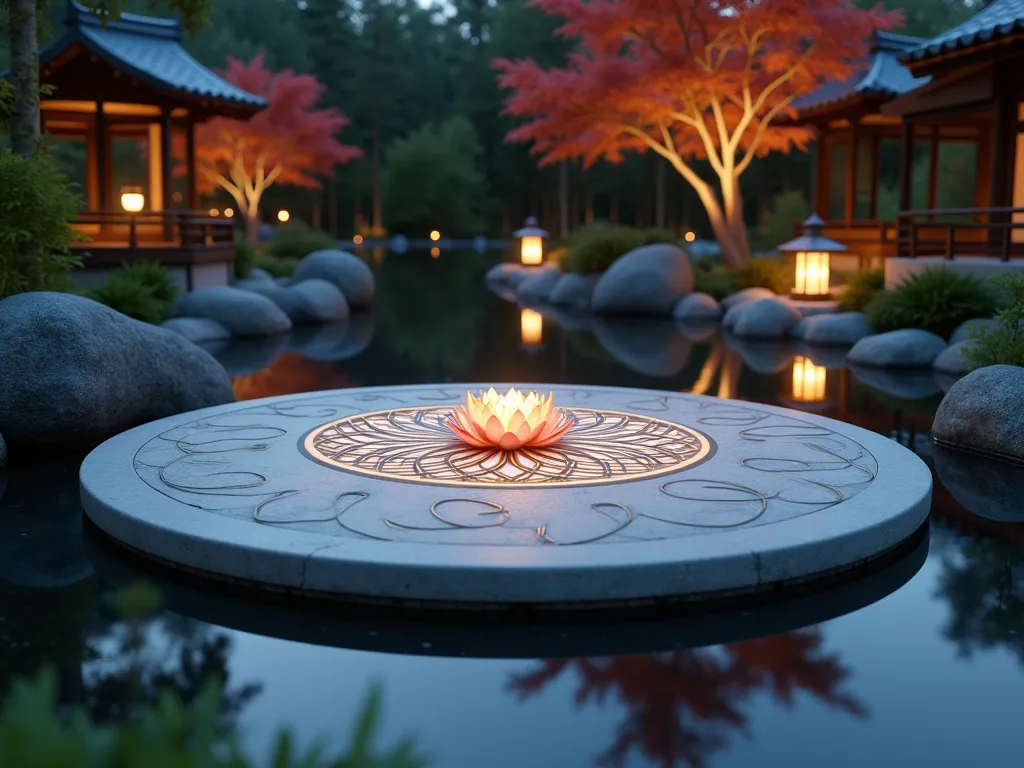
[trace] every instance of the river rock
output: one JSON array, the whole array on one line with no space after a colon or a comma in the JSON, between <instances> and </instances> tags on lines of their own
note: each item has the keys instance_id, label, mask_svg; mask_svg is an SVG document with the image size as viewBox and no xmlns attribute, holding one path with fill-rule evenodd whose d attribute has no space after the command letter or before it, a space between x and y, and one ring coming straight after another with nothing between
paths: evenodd
<instances>
[{"instance_id":1,"label":"river rock","mask_svg":"<svg viewBox=\"0 0 1024 768\"><path fill-rule=\"evenodd\" d=\"M568 273L561 276L548 297L549 302L554 305L579 310L589 309L593 293L600 276L595 274L583 275L575 273Z\"/></svg>"},{"instance_id":2,"label":"river rock","mask_svg":"<svg viewBox=\"0 0 1024 768\"><path fill-rule=\"evenodd\" d=\"M776 297L775 293L769 289L758 287L752 287L734 293L722 299L720 303L723 311L726 312L735 306L748 303L762 299Z\"/></svg>"},{"instance_id":3,"label":"river rock","mask_svg":"<svg viewBox=\"0 0 1024 768\"><path fill-rule=\"evenodd\" d=\"M802 320L799 310L788 299L781 297L759 299L743 306L743 310L732 331L738 338L750 340L763 339L779 339L787 336L791 328Z\"/></svg>"},{"instance_id":4,"label":"river rock","mask_svg":"<svg viewBox=\"0 0 1024 768\"><path fill-rule=\"evenodd\" d=\"M938 336L927 331L915 329L902 329L863 338L854 345L848 356L849 362L865 366L901 368L918 368L929 367L947 346L945 341Z\"/></svg>"},{"instance_id":5,"label":"river rock","mask_svg":"<svg viewBox=\"0 0 1024 768\"><path fill-rule=\"evenodd\" d=\"M945 396L935 416L932 432L934 440L940 444L989 456L1001 460L1024 464L1024 367L997 365L976 369L959 380Z\"/></svg>"},{"instance_id":6,"label":"river rock","mask_svg":"<svg viewBox=\"0 0 1024 768\"><path fill-rule=\"evenodd\" d=\"M176 317L166 321L160 326L180 335L189 341L198 344L230 339L232 334L219 323L205 318L187 317Z\"/></svg>"},{"instance_id":7,"label":"river rock","mask_svg":"<svg viewBox=\"0 0 1024 768\"><path fill-rule=\"evenodd\" d=\"M242 337L251 336L268 336L289 331L292 326L290 319L273 301L257 293L228 286L213 286L197 289L186 294L176 303L174 315L178 317L198 317L215 321L228 330L232 336Z\"/></svg>"},{"instance_id":8,"label":"river rock","mask_svg":"<svg viewBox=\"0 0 1024 768\"><path fill-rule=\"evenodd\" d=\"M804 326L803 333L800 337L809 344L818 345L852 346L862 339L873 334L875 330L866 322L863 312L845 312L837 314L823 314L806 317L801 321Z\"/></svg>"},{"instance_id":9,"label":"river rock","mask_svg":"<svg viewBox=\"0 0 1024 768\"><path fill-rule=\"evenodd\" d=\"M692 293L678 300L673 309L672 316L678 321L703 321L721 318L722 311L718 302L714 297L706 293Z\"/></svg>"},{"instance_id":10,"label":"river rock","mask_svg":"<svg viewBox=\"0 0 1024 768\"><path fill-rule=\"evenodd\" d=\"M999 322L993 318L978 318L968 320L958 326L951 336L949 342L951 346L957 343L968 339L970 330L975 329L983 331L987 331L998 326Z\"/></svg>"},{"instance_id":11,"label":"river rock","mask_svg":"<svg viewBox=\"0 0 1024 768\"><path fill-rule=\"evenodd\" d=\"M521 282L536 271L524 267L518 263L510 262L503 262L492 267L485 275L485 281L490 285L515 288Z\"/></svg>"},{"instance_id":12,"label":"river rock","mask_svg":"<svg viewBox=\"0 0 1024 768\"><path fill-rule=\"evenodd\" d=\"M523 303L547 302L553 290L561 277L561 272L557 266L546 267L522 280L516 288L516 298Z\"/></svg>"},{"instance_id":13,"label":"river rock","mask_svg":"<svg viewBox=\"0 0 1024 768\"><path fill-rule=\"evenodd\" d=\"M327 280L335 285L344 296L350 308L362 308L372 304L375 291L375 278L372 270L363 260L348 252L328 249L313 252L301 260L292 276L293 284L305 280L316 278Z\"/></svg>"},{"instance_id":14,"label":"river rock","mask_svg":"<svg viewBox=\"0 0 1024 768\"><path fill-rule=\"evenodd\" d=\"M956 376L964 375L970 371L967 359L964 355L968 347L974 344L974 340L963 340L952 344L937 357L933 363L934 370L940 373Z\"/></svg>"},{"instance_id":15,"label":"river rock","mask_svg":"<svg viewBox=\"0 0 1024 768\"><path fill-rule=\"evenodd\" d=\"M722 327L728 330L732 330L737 324L743 313L752 302L735 304L725 310L725 313L722 319Z\"/></svg>"},{"instance_id":16,"label":"river rock","mask_svg":"<svg viewBox=\"0 0 1024 768\"><path fill-rule=\"evenodd\" d=\"M1024 466L1013 466L992 458L935 445L932 452L934 466L940 482L964 508L976 515L1004 523L1024 523L1024 506L1021 502L1021 490L1024 486Z\"/></svg>"},{"instance_id":17,"label":"river rock","mask_svg":"<svg viewBox=\"0 0 1024 768\"><path fill-rule=\"evenodd\" d=\"M208 353L172 331L134 320L88 298L62 293L34 292L16 295L0 301L0 409L0 429L10 444L55 451L89 448L131 427L170 415L235 401L230 380L222 366Z\"/></svg>"},{"instance_id":18,"label":"river rock","mask_svg":"<svg viewBox=\"0 0 1024 768\"><path fill-rule=\"evenodd\" d=\"M689 259L685 252L675 245L661 243L644 246L633 250L618 258L598 280L591 302L592 309L597 313L628 315L651 315L669 317L678 300L692 291L694 282L693 274Z\"/></svg>"},{"instance_id":19,"label":"river rock","mask_svg":"<svg viewBox=\"0 0 1024 768\"><path fill-rule=\"evenodd\" d=\"M295 282L287 287L264 283L253 284L249 289L270 299L286 313L294 324L321 323L336 321L346 318L349 314L349 307L345 297L335 284L319 278L313 278Z\"/></svg>"}]
</instances>

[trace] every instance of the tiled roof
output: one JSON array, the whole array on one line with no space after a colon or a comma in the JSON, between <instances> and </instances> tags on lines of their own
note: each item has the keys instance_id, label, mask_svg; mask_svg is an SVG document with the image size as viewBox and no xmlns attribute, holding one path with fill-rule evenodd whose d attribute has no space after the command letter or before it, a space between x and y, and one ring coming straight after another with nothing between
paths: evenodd
<instances>
[{"instance_id":1,"label":"tiled roof","mask_svg":"<svg viewBox=\"0 0 1024 768\"><path fill-rule=\"evenodd\" d=\"M74 0L69 0L66 34L44 50L40 56L41 63L45 64L75 43L80 43L121 70L157 87L189 96L259 109L266 106L265 100L233 85L203 66L181 47L181 26L176 20L152 18L133 14L122 14L118 20L104 23L100 17Z\"/></svg>"},{"instance_id":2,"label":"tiled roof","mask_svg":"<svg viewBox=\"0 0 1024 768\"><path fill-rule=\"evenodd\" d=\"M840 103L856 96L880 96L886 98L904 94L928 82L928 78L915 78L899 60L901 54L921 44L923 39L877 31L875 34L865 67L848 80L827 83L813 93L795 101L792 106L801 113Z\"/></svg>"},{"instance_id":3,"label":"tiled roof","mask_svg":"<svg viewBox=\"0 0 1024 768\"><path fill-rule=\"evenodd\" d=\"M996 0L966 21L906 52L902 58L907 61L919 61L946 53L958 51L1018 33L1024 33L1024 0Z\"/></svg>"}]
</instances>

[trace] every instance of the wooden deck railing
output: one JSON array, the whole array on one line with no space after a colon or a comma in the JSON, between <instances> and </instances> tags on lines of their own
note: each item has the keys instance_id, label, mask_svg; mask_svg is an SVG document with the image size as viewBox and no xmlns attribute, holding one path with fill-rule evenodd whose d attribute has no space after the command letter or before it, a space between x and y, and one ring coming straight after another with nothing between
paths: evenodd
<instances>
[{"instance_id":1,"label":"wooden deck railing","mask_svg":"<svg viewBox=\"0 0 1024 768\"><path fill-rule=\"evenodd\" d=\"M1005 261L1024 256L1024 207L1002 207L998 208L947 209L933 210L904 211L897 214L897 256L910 258L939 256L948 259L967 257L993 257Z\"/></svg>"},{"instance_id":2,"label":"wooden deck railing","mask_svg":"<svg viewBox=\"0 0 1024 768\"><path fill-rule=\"evenodd\" d=\"M89 211L81 213L72 223L73 228L87 236L90 240L74 244L73 248L84 249L99 247L106 249L123 248L130 252L140 249L221 248L234 244L234 223L232 219L211 216L203 211L166 210L162 211L144 211L134 215L121 211Z\"/></svg>"}]
</instances>

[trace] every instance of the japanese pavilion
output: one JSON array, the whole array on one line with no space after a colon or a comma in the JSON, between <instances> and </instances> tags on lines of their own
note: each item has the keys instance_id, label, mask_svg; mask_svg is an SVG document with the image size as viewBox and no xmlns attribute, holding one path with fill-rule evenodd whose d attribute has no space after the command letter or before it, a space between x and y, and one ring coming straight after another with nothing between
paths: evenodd
<instances>
[{"instance_id":1,"label":"japanese pavilion","mask_svg":"<svg viewBox=\"0 0 1024 768\"><path fill-rule=\"evenodd\" d=\"M863 69L849 81L828 84L796 103L797 123L815 128L818 134L813 204L827 222L826 235L847 245L864 265L886 263L888 285L909 268L893 263L915 258L923 262L972 256L970 270L984 272L983 265L994 261L996 266L1024 254L1024 0L996 0L972 18L930 40L877 32ZM910 271L924 268L919 262Z\"/></svg>"},{"instance_id":2,"label":"japanese pavilion","mask_svg":"<svg viewBox=\"0 0 1024 768\"><path fill-rule=\"evenodd\" d=\"M40 80L54 89L41 102L42 129L53 138L84 142L85 166L83 192L88 208L73 225L91 239L76 245L85 255L85 277L125 261L152 260L167 266L185 289L233 282L234 221L197 210L195 146L195 125L217 115L245 119L267 105L264 100L240 89L205 68L183 49L180 22L123 13L118 20L105 20L74 0L68 0L64 34L40 53Z\"/></svg>"}]
</instances>

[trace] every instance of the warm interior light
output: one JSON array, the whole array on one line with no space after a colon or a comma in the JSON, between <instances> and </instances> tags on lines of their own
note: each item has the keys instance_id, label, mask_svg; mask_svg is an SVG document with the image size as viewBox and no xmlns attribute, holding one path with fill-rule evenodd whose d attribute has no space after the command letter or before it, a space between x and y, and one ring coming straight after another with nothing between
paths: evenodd
<instances>
[{"instance_id":1,"label":"warm interior light","mask_svg":"<svg viewBox=\"0 0 1024 768\"><path fill-rule=\"evenodd\" d=\"M430 253L431 257L436 259L440 256L441 252L440 248L435 246L431 248Z\"/></svg>"},{"instance_id":2,"label":"warm interior light","mask_svg":"<svg viewBox=\"0 0 1024 768\"><path fill-rule=\"evenodd\" d=\"M543 326L543 316L537 311L524 307L521 311L521 340L524 345L534 345L542 342Z\"/></svg>"},{"instance_id":3,"label":"warm interior light","mask_svg":"<svg viewBox=\"0 0 1024 768\"><path fill-rule=\"evenodd\" d=\"M817 403L825 400L826 368L816 365L807 358L797 355L794 360L793 373L793 400L802 403Z\"/></svg>"},{"instance_id":4,"label":"warm interior light","mask_svg":"<svg viewBox=\"0 0 1024 768\"><path fill-rule=\"evenodd\" d=\"M808 296L823 296L829 294L829 280L830 276L828 252L813 252L797 251L796 256L796 280L794 294Z\"/></svg>"},{"instance_id":5,"label":"warm interior light","mask_svg":"<svg viewBox=\"0 0 1024 768\"><path fill-rule=\"evenodd\" d=\"M528 235L521 238L521 260L524 265L538 265L542 263L543 257L543 240L540 236L532 235Z\"/></svg>"},{"instance_id":6,"label":"warm interior light","mask_svg":"<svg viewBox=\"0 0 1024 768\"><path fill-rule=\"evenodd\" d=\"M493 387L478 398L468 391L465 405L458 405L445 423L455 436L470 445L482 448L496 447L509 451L525 448L537 448L552 445L563 437L575 423L574 418L562 409L553 407L553 395L539 396L532 390L528 396L514 388L500 396Z\"/></svg>"},{"instance_id":7,"label":"warm interior light","mask_svg":"<svg viewBox=\"0 0 1024 768\"><path fill-rule=\"evenodd\" d=\"M687 231L684 237L685 241L690 243L694 242L696 238L696 234L692 231Z\"/></svg>"},{"instance_id":8,"label":"warm interior light","mask_svg":"<svg viewBox=\"0 0 1024 768\"><path fill-rule=\"evenodd\" d=\"M123 209L130 213L136 213L141 211L145 205L145 196L142 187L124 187L121 191L120 200Z\"/></svg>"},{"instance_id":9,"label":"warm interior light","mask_svg":"<svg viewBox=\"0 0 1024 768\"><path fill-rule=\"evenodd\" d=\"M287 223L290 219L290 213L286 210L280 210L277 214L278 221L282 223Z\"/></svg>"},{"instance_id":10,"label":"warm interior light","mask_svg":"<svg viewBox=\"0 0 1024 768\"><path fill-rule=\"evenodd\" d=\"M211 208L210 211L210 215L213 216L218 216L219 214L219 210L215 208Z\"/></svg>"},{"instance_id":11,"label":"warm interior light","mask_svg":"<svg viewBox=\"0 0 1024 768\"><path fill-rule=\"evenodd\" d=\"M353 238L353 242L355 245L359 245L363 243L363 238L362 236L357 234Z\"/></svg>"},{"instance_id":12,"label":"warm interior light","mask_svg":"<svg viewBox=\"0 0 1024 768\"><path fill-rule=\"evenodd\" d=\"M441 233L437 230L432 230L429 236L430 236L431 241L436 242L441 238Z\"/></svg>"},{"instance_id":13,"label":"warm interior light","mask_svg":"<svg viewBox=\"0 0 1024 768\"><path fill-rule=\"evenodd\" d=\"M230 218L234 217L234 212L232 208L226 208L224 211L224 216Z\"/></svg>"}]
</instances>

